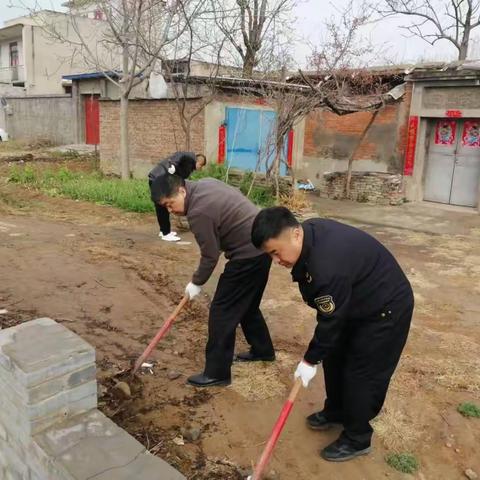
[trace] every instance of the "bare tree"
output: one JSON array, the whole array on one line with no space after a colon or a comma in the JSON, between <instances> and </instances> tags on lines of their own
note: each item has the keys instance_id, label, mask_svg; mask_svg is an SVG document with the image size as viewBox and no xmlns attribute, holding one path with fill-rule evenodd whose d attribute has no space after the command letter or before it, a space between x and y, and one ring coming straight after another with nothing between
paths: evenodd
<instances>
[{"instance_id":1,"label":"bare tree","mask_svg":"<svg viewBox=\"0 0 480 480\"><path fill-rule=\"evenodd\" d=\"M223 36L216 37L211 30L211 23L206 22L204 16L210 13L203 9L205 2L196 5L199 13L190 16L182 2L181 7L185 24L183 34L178 36L174 44L174 48L169 50L170 57L162 59L162 72L169 82L177 106L180 122L184 135L184 147L187 151L191 149L193 123L213 99L217 90L216 81L222 67L221 62L223 50L227 39ZM195 82L192 73L192 65L193 61L202 61L204 68L208 69L208 74L202 72L202 77L199 82Z\"/></svg>"},{"instance_id":2,"label":"bare tree","mask_svg":"<svg viewBox=\"0 0 480 480\"><path fill-rule=\"evenodd\" d=\"M366 5L360 5L356 14L352 1L339 15L328 20L325 25L325 36L321 45L313 50L311 62L315 69L312 75L308 75L300 70L298 76L287 83L284 75L278 82L259 82L259 86L251 89L257 94L261 95L276 113L276 121L273 138L274 155L264 155L263 162L260 166L274 182L277 200L280 194L279 181L280 172L285 161L283 153L288 132L311 112L319 108L330 111L338 115L344 115L362 111L373 111L372 119L364 133L366 135L376 116L376 112L386 104L396 101L399 97L388 93L392 85L382 82L377 75L363 68L363 62L367 62L370 56L378 56L379 50L371 46L361 35L361 29L370 22L370 12ZM347 178L351 179L354 152L349 161ZM350 189L347 181L346 190Z\"/></svg>"},{"instance_id":3,"label":"bare tree","mask_svg":"<svg viewBox=\"0 0 480 480\"><path fill-rule=\"evenodd\" d=\"M473 30L480 26L480 2L476 0L384 0L375 8L384 17L398 16L410 18L410 24L402 26L410 35L419 37L431 45L435 45L439 40L447 40L458 50L458 60L465 60L469 52L469 46Z\"/></svg>"},{"instance_id":4,"label":"bare tree","mask_svg":"<svg viewBox=\"0 0 480 480\"><path fill-rule=\"evenodd\" d=\"M178 13L179 0L120 0L116 1L104 0L95 0L95 6L103 21L96 22L86 19L74 10L65 16L52 18L51 14L38 8L30 9L37 23L50 38L59 43L69 46L70 57L67 61L79 63L84 69L100 72L119 89L120 103L120 167L122 179L130 178L128 115L129 98L133 90L148 78L154 69L163 50L173 39L168 34L173 30L180 31L185 21ZM80 2L80 5L88 5L88 2ZM87 27L85 22L91 22ZM177 29L171 28L175 24Z\"/></svg>"},{"instance_id":5,"label":"bare tree","mask_svg":"<svg viewBox=\"0 0 480 480\"><path fill-rule=\"evenodd\" d=\"M268 56L279 42L292 23L292 16L294 8L297 4L297 0L211 0L215 23L241 58L244 77L251 78L255 68L261 63L262 55L266 50Z\"/></svg>"},{"instance_id":6,"label":"bare tree","mask_svg":"<svg viewBox=\"0 0 480 480\"><path fill-rule=\"evenodd\" d=\"M318 96L316 91L312 91L302 85L293 85L283 82L267 84L264 88L264 96L267 100L267 104L271 105L274 109L276 113L275 129L271 134L272 136L271 143L273 147L273 155L265 154L265 166L267 174L274 182L276 199L279 200L280 196L280 189L279 178L281 174L282 166L286 166L286 159L284 155L285 146L291 129L311 112L321 105L321 97Z\"/></svg>"}]
</instances>

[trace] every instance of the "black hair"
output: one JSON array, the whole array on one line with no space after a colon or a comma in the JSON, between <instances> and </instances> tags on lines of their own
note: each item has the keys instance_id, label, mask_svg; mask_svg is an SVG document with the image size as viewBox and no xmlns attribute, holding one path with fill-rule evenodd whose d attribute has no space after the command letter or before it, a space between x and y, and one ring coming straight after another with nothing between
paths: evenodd
<instances>
[{"instance_id":1,"label":"black hair","mask_svg":"<svg viewBox=\"0 0 480 480\"><path fill-rule=\"evenodd\" d=\"M165 175L160 175L153 180L150 185L151 198L153 202L157 203L165 198L169 198L175 196L178 192L180 187L185 187L185 180L179 176L174 174L163 174Z\"/></svg>"},{"instance_id":2,"label":"black hair","mask_svg":"<svg viewBox=\"0 0 480 480\"><path fill-rule=\"evenodd\" d=\"M264 209L258 213L252 225L251 238L252 242L256 248L260 248L269 240L273 238L277 238L285 229L289 228L298 227L299 223L290 210L285 207L272 207Z\"/></svg>"},{"instance_id":3,"label":"black hair","mask_svg":"<svg viewBox=\"0 0 480 480\"><path fill-rule=\"evenodd\" d=\"M206 156L204 154L200 153L201 154L196 154L196 161L197 161L201 160L204 166L205 164L206 166L207 161Z\"/></svg>"}]
</instances>

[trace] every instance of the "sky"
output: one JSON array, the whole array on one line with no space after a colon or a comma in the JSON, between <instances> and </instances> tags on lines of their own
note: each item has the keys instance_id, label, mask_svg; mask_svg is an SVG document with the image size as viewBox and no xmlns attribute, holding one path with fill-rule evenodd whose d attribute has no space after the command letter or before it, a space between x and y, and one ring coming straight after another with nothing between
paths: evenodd
<instances>
[{"instance_id":1,"label":"sky","mask_svg":"<svg viewBox=\"0 0 480 480\"><path fill-rule=\"evenodd\" d=\"M399 27L404 21L397 19L390 19L376 22L364 28L362 34L368 41L382 49L383 53L376 60L377 64L397 63L414 63L420 61L431 61L454 60L456 56L456 49L447 41L440 41L434 47L419 38L407 38L404 33ZM326 0L300 0L296 12L295 35L298 37L294 51L294 57L297 63L303 67L307 66L307 59L311 52L311 45L320 45L324 34L324 22L348 4L350 0L335 0L335 6ZM22 4L28 7L33 7L37 1L42 7L54 10L62 10L61 4L66 0L0 0L0 26L5 21L22 15L26 12L25 8L12 7L12 5ZM475 57L480 57L480 34L474 39L472 52Z\"/></svg>"}]
</instances>

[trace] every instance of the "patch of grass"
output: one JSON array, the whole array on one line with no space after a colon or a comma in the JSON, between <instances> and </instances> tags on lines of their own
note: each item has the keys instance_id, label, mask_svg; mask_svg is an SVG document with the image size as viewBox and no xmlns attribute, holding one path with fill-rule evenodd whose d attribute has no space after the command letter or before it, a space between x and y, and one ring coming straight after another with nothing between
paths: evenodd
<instances>
[{"instance_id":1,"label":"patch of grass","mask_svg":"<svg viewBox=\"0 0 480 480\"><path fill-rule=\"evenodd\" d=\"M409 450L415 446L419 438L424 432L423 426L412 421L401 409L393 407L387 404L383 410L380 416L376 417L374 421L375 432L389 451L396 451Z\"/></svg>"},{"instance_id":2,"label":"patch of grass","mask_svg":"<svg viewBox=\"0 0 480 480\"><path fill-rule=\"evenodd\" d=\"M295 190L288 194L280 194L280 204L288 208L294 212L300 212L307 209L311 209L311 203L308 198L306 192L302 191Z\"/></svg>"},{"instance_id":3,"label":"patch of grass","mask_svg":"<svg viewBox=\"0 0 480 480\"><path fill-rule=\"evenodd\" d=\"M227 175L227 169L224 165L220 164L212 163L208 163L202 170L194 171L191 176L190 179L194 180L198 180L204 178L214 178L225 182Z\"/></svg>"},{"instance_id":4,"label":"patch of grass","mask_svg":"<svg viewBox=\"0 0 480 480\"><path fill-rule=\"evenodd\" d=\"M396 470L405 473L412 474L416 472L419 467L419 463L415 456L411 454L407 453L394 453L387 455L386 460L387 464Z\"/></svg>"},{"instance_id":5,"label":"patch of grass","mask_svg":"<svg viewBox=\"0 0 480 480\"><path fill-rule=\"evenodd\" d=\"M9 172L9 181L39 189L51 196L65 196L77 200L83 200L101 204L110 205L129 211L142 213L154 211L154 206L150 198L150 194L147 179L132 179L124 181L117 178L106 177L99 171L87 173L74 171L64 167L57 169L38 170L32 165L12 167ZM274 198L269 188L254 185L249 198L259 206L270 206L274 204ZM212 177L224 181L226 170L224 166L212 164L202 171L194 173L193 179ZM240 189L245 195L248 191L249 184L248 179L241 182Z\"/></svg>"},{"instance_id":6,"label":"patch of grass","mask_svg":"<svg viewBox=\"0 0 480 480\"><path fill-rule=\"evenodd\" d=\"M480 418L480 406L477 405L473 403L467 402L461 404L457 407L457 411L465 417Z\"/></svg>"},{"instance_id":7,"label":"patch of grass","mask_svg":"<svg viewBox=\"0 0 480 480\"><path fill-rule=\"evenodd\" d=\"M248 198L254 203L262 207L274 206L275 200L272 191L270 187L259 186L255 185L250 191L250 187L253 177L253 172L247 171L242 177L239 186L229 180L228 183L239 188L242 193L246 196L250 192ZM211 163L199 171L194 172L191 177L192 180L198 180L202 178L214 178L225 182L227 175L227 166Z\"/></svg>"},{"instance_id":8,"label":"patch of grass","mask_svg":"<svg viewBox=\"0 0 480 480\"><path fill-rule=\"evenodd\" d=\"M138 179L125 181L113 178L107 178L99 172L90 173L74 172L63 167L58 170L47 170L40 172L29 166L23 168L13 167L10 172L9 181L20 184L29 185L40 189L51 196L65 196L77 200L83 200L96 203L115 206L128 211L144 213L155 211L151 199L147 181Z\"/></svg>"},{"instance_id":9,"label":"patch of grass","mask_svg":"<svg viewBox=\"0 0 480 480\"><path fill-rule=\"evenodd\" d=\"M31 166L27 166L23 168L18 167L14 166L10 170L8 181L15 183L26 184L36 184L37 180L37 173Z\"/></svg>"}]
</instances>

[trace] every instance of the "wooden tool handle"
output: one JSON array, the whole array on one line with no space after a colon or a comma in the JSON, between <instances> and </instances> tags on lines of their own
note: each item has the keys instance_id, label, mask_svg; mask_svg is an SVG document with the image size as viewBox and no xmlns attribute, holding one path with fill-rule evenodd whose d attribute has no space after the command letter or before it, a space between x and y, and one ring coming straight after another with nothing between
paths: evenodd
<instances>
[{"instance_id":1,"label":"wooden tool handle","mask_svg":"<svg viewBox=\"0 0 480 480\"><path fill-rule=\"evenodd\" d=\"M299 377L295 382L278 418L275 424L269 439L255 468L252 480L261 480L264 471L267 465L268 464L274 448L283 429L289 415L293 407L296 398L302 386L302 382Z\"/></svg>"},{"instance_id":2,"label":"wooden tool handle","mask_svg":"<svg viewBox=\"0 0 480 480\"><path fill-rule=\"evenodd\" d=\"M189 300L189 295L186 293L173 312L170 316L164 323L150 343L142 354L137 360L132 371L132 375L134 375L149 356L158 343L165 335L171 327L171 326L178 315L182 310Z\"/></svg>"}]
</instances>

